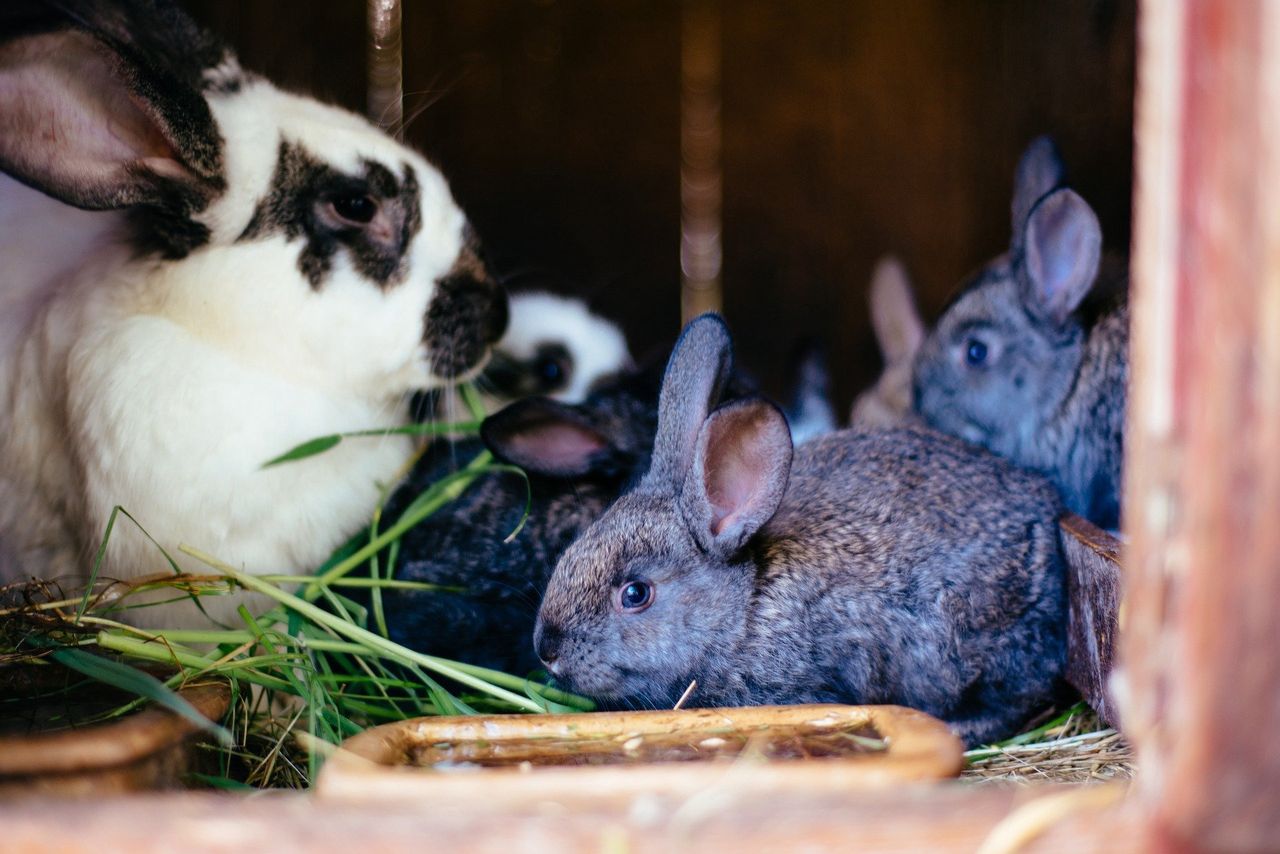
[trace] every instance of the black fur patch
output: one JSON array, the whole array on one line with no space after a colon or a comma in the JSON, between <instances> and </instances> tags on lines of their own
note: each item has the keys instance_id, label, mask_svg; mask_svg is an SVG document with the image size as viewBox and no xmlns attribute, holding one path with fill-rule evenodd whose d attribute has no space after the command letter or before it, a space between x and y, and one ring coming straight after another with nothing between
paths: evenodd
<instances>
[{"instance_id":1,"label":"black fur patch","mask_svg":"<svg viewBox=\"0 0 1280 854\"><path fill-rule=\"evenodd\" d=\"M488 345L500 339L508 324L508 306L505 294L488 273L479 253L478 241L468 228L467 241L452 271L438 282L437 292L428 308L424 340L432 352L433 370L438 376L448 379L458 376L475 366L484 358Z\"/></svg>"},{"instance_id":2,"label":"black fur patch","mask_svg":"<svg viewBox=\"0 0 1280 854\"><path fill-rule=\"evenodd\" d=\"M297 265L315 289L320 287L332 266L332 260L338 251L345 248L357 270L383 288L401 281L406 271L404 252L421 227L420 190L413 168L405 164L403 178L397 178L384 164L365 160L363 175L348 175L317 159L301 145L282 140L270 191L260 202L239 240L246 241L281 232L289 240L306 238ZM367 195L377 202L379 223L385 230L382 238L359 225L336 223L324 210L335 197Z\"/></svg>"}]
</instances>

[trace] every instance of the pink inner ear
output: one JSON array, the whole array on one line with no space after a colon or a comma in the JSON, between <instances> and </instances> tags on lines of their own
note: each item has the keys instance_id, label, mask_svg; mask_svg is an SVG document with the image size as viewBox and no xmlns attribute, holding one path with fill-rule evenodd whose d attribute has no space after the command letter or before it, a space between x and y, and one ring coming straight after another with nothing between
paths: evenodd
<instances>
[{"instance_id":1,"label":"pink inner ear","mask_svg":"<svg viewBox=\"0 0 1280 854\"><path fill-rule=\"evenodd\" d=\"M548 421L525 429L511 438L512 458L534 460L547 469L584 469L592 455L604 449L606 445L603 437L588 429L570 423Z\"/></svg>"},{"instance_id":2,"label":"pink inner ear","mask_svg":"<svg viewBox=\"0 0 1280 854\"><path fill-rule=\"evenodd\" d=\"M0 138L0 152L20 172L45 188L92 197L94 188L118 189L132 181L130 170L140 168L172 179L187 175L159 127L141 103L136 102L100 46L89 36L74 31L37 35L8 44L0 53L0 112L9 124Z\"/></svg>"},{"instance_id":3,"label":"pink inner ear","mask_svg":"<svg viewBox=\"0 0 1280 854\"><path fill-rule=\"evenodd\" d=\"M764 448L758 443L751 441L757 434L755 423L759 416L749 412L743 412L710 425L706 454L706 493L712 511L711 530L713 535L719 536L752 501L769 469L769 462Z\"/></svg>"}]
</instances>

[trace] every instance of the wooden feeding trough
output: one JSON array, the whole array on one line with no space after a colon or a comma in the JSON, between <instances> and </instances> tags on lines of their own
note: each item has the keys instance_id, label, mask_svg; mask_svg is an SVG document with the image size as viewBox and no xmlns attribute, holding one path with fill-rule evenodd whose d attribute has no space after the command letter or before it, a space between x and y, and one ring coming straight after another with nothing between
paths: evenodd
<instances>
[{"instance_id":1,"label":"wooden feeding trough","mask_svg":"<svg viewBox=\"0 0 1280 854\"><path fill-rule=\"evenodd\" d=\"M348 739L323 768L316 787L323 797L380 801L397 798L421 799L422 803L496 801L513 804L547 800L556 802L611 801L642 795L687 797L717 785L741 793L860 790L957 776L963 765L962 745L941 721L914 710L891 706L812 705L534 716L421 718L379 726Z\"/></svg>"},{"instance_id":2,"label":"wooden feeding trough","mask_svg":"<svg viewBox=\"0 0 1280 854\"><path fill-rule=\"evenodd\" d=\"M21 685L15 683L22 675L8 672L4 681L5 692L10 700L22 693L32 693L33 719L29 727L8 726L0 736L0 798L39 794L95 797L141 791L180 788L183 774L192 766L197 728L192 722L168 710L152 706L114 720L49 731L41 729L46 717L91 713L120 705L124 699L95 685L91 696L77 696L73 689L70 700L41 701L40 696L67 697L67 692L36 674ZM229 709L231 697L229 685L220 679L186 687L177 693L210 721L219 721Z\"/></svg>"}]
</instances>

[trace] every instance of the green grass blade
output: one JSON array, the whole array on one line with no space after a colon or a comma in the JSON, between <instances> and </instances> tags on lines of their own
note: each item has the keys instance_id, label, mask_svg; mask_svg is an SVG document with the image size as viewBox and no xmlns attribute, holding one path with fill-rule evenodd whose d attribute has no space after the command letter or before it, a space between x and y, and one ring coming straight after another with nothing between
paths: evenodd
<instances>
[{"instance_id":1,"label":"green grass blade","mask_svg":"<svg viewBox=\"0 0 1280 854\"><path fill-rule=\"evenodd\" d=\"M184 718L200 729L214 735L222 745L229 747L235 743L229 731L204 717L187 701L157 679L131 666L75 648L65 648L53 651L52 657L63 665L84 675L124 691L146 698Z\"/></svg>"}]
</instances>

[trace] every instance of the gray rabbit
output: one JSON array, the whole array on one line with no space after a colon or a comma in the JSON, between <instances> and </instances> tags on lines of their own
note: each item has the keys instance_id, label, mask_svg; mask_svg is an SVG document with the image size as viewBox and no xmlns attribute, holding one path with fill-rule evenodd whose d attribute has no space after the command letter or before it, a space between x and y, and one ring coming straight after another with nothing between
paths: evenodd
<instances>
[{"instance_id":1,"label":"gray rabbit","mask_svg":"<svg viewBox=\"0 0 1280 854\"><path fill-rule=\"evenodd\" d=\"M397 519L419 494L487 447L501 461L518 465L529 477L528 485L515 473L487 473L448 506L409 530L401 540L397 578L457 588L427 591L388 590L382 594L389 632L394 640L422 651L521 674L539 666L529 642L539 600L556 562L572 541L648 467L658 420L658 399L665 361L651 359L643 366L607 379L579 405L535 396L511 404L484 420L480 441L441 442L434 444L385 507L384 518ZM826 389L826 367L817 351L808 351L795 370L793 397L813 401L812 411ZM732 375L723 399L733 399L755 391L748 377ZM508 535L518 527L530 494L532 501L524 527L508 542ZM812 426L818 421L810 412L805 421Z\"/></svg>"},{"instance_id":2,"label":"gray rabbit","mask_svg":"<svg viewBox=\"0 0 1280 854\"><path fill-rule=\"evenodd\" d=\"M1073 191L1062 187L1064 168L1053 142L1044 136L1031 144L1018 165L1013 202L1013 237L1009 251L982 269L945 311L917 357L914 372L914 406L932 427L971 441L1049 477L1061 491L1069 509L1104 527L1118 528L1128 357L1128 314L1123 270L1103 268L1101 226L1089 205Z\"/></svg>"},{"instance_id":3,"label":"gray rabbit","mask_svg":"<svg viewBox=\"0 0 1280 854\"><path fill-rule=\"evenodd\" d=\"M391 639L429 653L516 673L526 673L539 665L528 643L541 593L558 557L583 528L600 515L649 460L656 423L660 369L626 373L602 386L579 405L538 398L519 400L484 420L482 441L436 442L387 504L383 517L396 520L421 492L488 447L500 460L521 466L529 477L528 491L523 478L513 473L487 473L452 503L408 531L401 540L397 578L461 589L423 591L389 590L382 594ZM523 529L507 543L507 537L518 527L530 493L533 501Z\"/></svg>"},{"instance_id":4,"label":"gray rabbit","mask_svg":"<svg viewBox=\"0 0 1280 854\"><path fill-rule=\"evenodd\" d=\"M533 638L539 655L560 684L614 706L670 706L694 679L693 706L811 702L897 703L942 716L970 745L1003 737L1053 696L1065 657L1065 590L1057 528L1060 500L1049 482L975 447L921 428L829 434L793 450L786 422L774 405L752 397L714 408L731 364L729 332L715 315L705 315L688 325L671 358L661 390L657 433L650 470L564 553L548 585Z\"/></svg>"}]
</instances>

